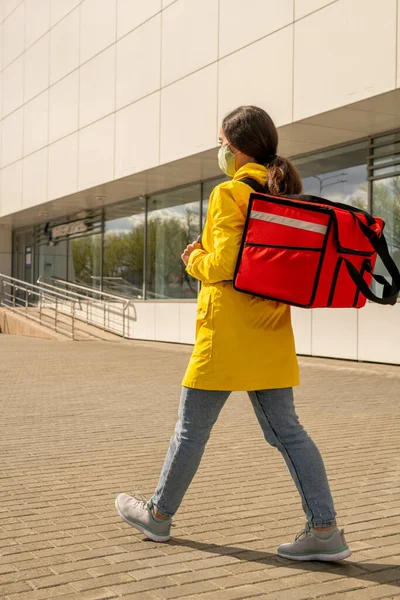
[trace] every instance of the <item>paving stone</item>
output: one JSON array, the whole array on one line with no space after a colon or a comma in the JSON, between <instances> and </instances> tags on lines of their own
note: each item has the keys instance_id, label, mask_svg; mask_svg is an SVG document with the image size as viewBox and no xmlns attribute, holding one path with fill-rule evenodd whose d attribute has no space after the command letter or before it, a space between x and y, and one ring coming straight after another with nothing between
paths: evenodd
<instances>
[{"instance_id":1,"label":"paving stone","mask_svg":"<svg viewBox=\"0 0 400 600\"><path fill-rule=\"evenodd\" d=\"M32 591L32 588L26 583L21 581L19 582L8 583L2 584L0 586L0 598L2 598L6 596L7 595L15 593L28 591Z\"/></svg>"},{"instance_id":2,"label":"paving stone","mask_svg":"<svg viewBox=\"0 0 400 600\"><path fill-rule=\"evenodd\" d=\"M279 453L264 442L246 394L233 394L223 410L205 452L204 459L176 517L171 544L153 544L120 520L114 509L114 497L121 491L152 495L175 423L180 391L180 381L191 351L191 347L137 342L99 342L75 343L4 336L0 336L0 407L3 417L0 426L0 596L8 600L42 600L59 597L64 600L156 600L180 598L187 600L236 600L248 598L283 600L329 599L334 600L369 600L400 597L400 404L400 367L300 358L303 385L295 391L298 415L322 451L336 502L339 521L345 528L354 553L344 564L292 563L276 556L276 546L291 539L305 525L298 494ZM156 415L162 420L162 427L157 426Z\"/></svg>"},{"instance_id":3,"label":"paving stone","mask_svg":"<svg viewBox=\"0 0 400 600\"><path fill-rule=\"evenodd\" d=\"M75 581L70 585L78 591L80 591L104 587L122 583L131 582L132 578L126 573L117 573L119 574L106 575L108 576L93 578L83 578L80 580Z\"/></svg>"},{"instance_id":4,"label":"paving stone","mask_svg":"<svg viewBox=\"0 0 400 600\"><path fill-rule=\"evenodd\" d=\"M400 589L398 586L390 585L377 585L367 589L363 588L341 594L343 593L330 595L328 600L373 600L382 598L386 598L391 599L400 597Z\"/></svg>"},{"instance_id":5,"label":"paving stone","mask_svg":"<svg viewBox=\"0 0 400 600\"><path fill-rule=\"evenodd\" d=\"M67 595L75 590L69 585L62 585L54 587L38 590L31 590L27 592L9 594L6 596L7 600L46 600L50 598Z\"/></svg>"},{"instance_id":6,"label":"paving stone","mask_svg":"<svg viewBox=\"0 0 400 600\"><path fill-rule=\"evenodd\" d=\"M213 581L207 580L209 581L201 581L193 582L181 585L177 587L172 587L164 589L158 590L158 594L163 598L168 599L174 599L183 597L195 594L200 594L202 595L207 592L214 593L216 597L220 594L220 589Z\"/></svg>"},{"instance_id":7,"label":"paving stone","mask_svg":"<svg viewBox=\"0 0 400 600\"><path fill-rule=\"evenodd\" d=\"M61 599L64 600L107 600L116 598L117 594L111 590L107 588L92 590L76 592L62 594Z\"/></svg>"}]
</instances>

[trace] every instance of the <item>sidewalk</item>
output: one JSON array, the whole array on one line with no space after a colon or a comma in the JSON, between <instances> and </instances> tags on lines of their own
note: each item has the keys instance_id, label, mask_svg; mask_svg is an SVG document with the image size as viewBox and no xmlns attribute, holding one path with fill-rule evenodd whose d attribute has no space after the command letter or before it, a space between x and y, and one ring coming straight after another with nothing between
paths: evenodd
<instances>
[{"instance_id":1,"label":"sidewalk","mask_svg":"<svg viewBox=\"0 0 400 600\"><path fill-rule=\"evenodd\" d=\"M298 600L327 597L331 600L366 600L400 597L400 367L301 358L302 386L296 392L298 414L323 453L337 507L339 523L344 526L354 555L342 564L290 563L274 554L279 543L292 540L304 523L299 497L278 452L265 443L246 395L234 393L224 408L212 436L199 471L175 520L174 539L166 545L153 544L120 520L114 509L114 497L121 491L151 496L175 425L181 380L192 348L165 344L93 342L71 343L0 335L0 399L2 415L0 435L0 597L9 600L101 600L116 598L147 600L182 598L189 600L230 600L250 598L274 600Z\"/></svg>"}]
</instances>

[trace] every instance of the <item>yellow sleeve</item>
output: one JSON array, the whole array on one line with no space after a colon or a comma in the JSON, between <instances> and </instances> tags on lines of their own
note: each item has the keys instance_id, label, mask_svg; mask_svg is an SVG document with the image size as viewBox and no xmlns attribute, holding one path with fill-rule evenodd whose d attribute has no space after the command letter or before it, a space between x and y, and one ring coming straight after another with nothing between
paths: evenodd
<instances>
[{"instance_id":1,"label":"yellow sleeve","mask_svg":"<svg viewBox=\"0 0 400 600\"><path fill-rule=\"evenodd\" d=\"M242 237L245 219L232 194L232 186L226 187L222 184L214 189L210 197L209 216L205 225L211 229L214 251L209 253L204 250L196 250L190 255L187 268L187 272L195 278L205 283L214 283L233 280L234 273Z\"/></svg>"}]
</instances>

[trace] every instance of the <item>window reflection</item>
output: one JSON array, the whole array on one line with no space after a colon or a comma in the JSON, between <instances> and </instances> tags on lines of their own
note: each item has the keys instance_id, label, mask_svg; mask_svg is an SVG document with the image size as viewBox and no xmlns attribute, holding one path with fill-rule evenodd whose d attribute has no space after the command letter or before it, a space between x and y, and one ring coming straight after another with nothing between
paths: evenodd
<instances>
[{"instance_id":1,"label":"window reflection","mask_svg":"<svg viewBox=\"0 0 400 600\"><path fill-rule=\"evenodd\" d=\"M399 162L400 150L400 144L399 133L394 133L373 140L370 175L375 178L372 183L372 204L373 214L382 218L385 222L384 234L388 244L389 250L396 264L400 268L400 166ZM375 272L381 275L387 276L386 270L378 256ZM381 285L374 283L377 294L381 293Z\"/></svg>"},{"instance_id":2,"label":"window reflection","mask_svg":"<svg viewBox=\"0 0 400 600\"><path fill-rule=\"evenodd\" d=\"M398 267L400 268L400 175L386 179L374 181L372 188L372 194L373 214L382 218L385 222L384 234L388 244L389 250ZM375 272L386 276L386 272L379 258Z\"/></svg>"},{"instance_id":3,"label":"window reflection","mask_svg":"<svg viewBox=\"0 0 400 600\"><path fill-rule=\"evenodd\" d=\"M70 239L69 242L68 270L68 281L91 287L100 288L101 282L101 266L102 246L101 233Z\"/></svg>"},{"instance_id":4,"label":"window reflection","mask_svg":"<svg viewBox=\"0 0 400 600\"><path fill-rule=\"evenodd\" d=\"M66 278L67 264L67 240L63 240L52 245L40 245L38 249L38 272L39 276L52 277L65 280Z\"/></svg>"},{"instance_id":5,"label":"window reflection","mask_svg":"<svg viewBox=\"0 0 400 600\"><path fill-rule=\"evenodd\" d=\"M147 299L164 299L173 298L180 299L196 297L198 288L197 281L188 275L181 259L181 255L186 246L196 240L200 232L200 184L150 197L148 203L147 252L147 274L146 295Z\"/></svg>"},{"instance_id":6,"label":"window reflection","mask_svg":"<svg viewBox=\"0 0 400 600\"><path fill-rule=\"evenodd\" d=\"M362 142L352 145L323 152L310 156L297 159L293 161L302 177L304 193L351 205L368 211L367 170L367 142Z\"/></svg>"},{"instance_id":7,"label":"window reflection","mask_svg":"<svg viewBox=\"0 0 400 600\"><path fill-rule=\"evenodd\" d=\"M103 291L123 296L143 299L145 220L145 199L140 199L106 209L105 220L103 267Z\"/></svg>"}]
</instances>

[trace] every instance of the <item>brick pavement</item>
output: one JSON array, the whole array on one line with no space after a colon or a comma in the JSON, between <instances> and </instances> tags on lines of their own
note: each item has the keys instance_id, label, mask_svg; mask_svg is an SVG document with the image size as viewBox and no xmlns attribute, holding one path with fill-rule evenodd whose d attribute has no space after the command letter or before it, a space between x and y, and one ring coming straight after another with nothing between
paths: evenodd
<instances>
[{"instance_id":1,"label":"brick pavement","mask_svg":"<svg viewBox=\"0 0 400 600\"><path fill-rule=\"evenodd\" d=\"M327 597L331 600L365 600L400 597L400 367L301 358L303 386L296 393L299 416L320 447L326 463L341 523L345 526L354 555L344 564L291 563L275 555L277 544L290 540L304 525L298 496L279 453L264 442L249 402L243 394L234 394L225 406L211 438L200 469L177 516L173 542L161 546L145 540L116 516L113 503L118 492L152 494L175 422L180 383L190 352L189 347L135 342L98 342L76 343L4 336L0 336L0 399L2 411L0 449L0 597L9 600L101 600L116 598L147 600L182 598L189 600L229 600L251 598L274 600L296 600Z\"/></svg>"}]
</instances>

